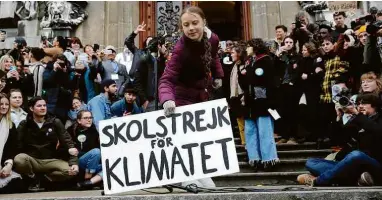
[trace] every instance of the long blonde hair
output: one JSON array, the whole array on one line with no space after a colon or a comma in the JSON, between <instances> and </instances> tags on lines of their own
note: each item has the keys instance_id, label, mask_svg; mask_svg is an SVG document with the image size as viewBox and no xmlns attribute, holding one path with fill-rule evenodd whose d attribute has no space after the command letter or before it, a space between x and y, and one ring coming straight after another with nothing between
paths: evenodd
<instances>
[{"instance_id":1,"label":"long blonde hair","mask_svg":"<svg viewBox=\"0 0 382 200\"><path fill-rule=\"evenodd\" d=\"M9 125L10 130L12 127L11 113L10 111L11 109L10 100L6 94L2 93L0 93L0 101L4 98L8 100L9 104L9 107L7 112L4 117L5 117L6 120Z\"/></svg>"},{"instance_id":2,"label":"long blonde hair","mask_svg":"<svg viewBox=\"0 0 382 200\"><path fill-rule=\"evenodd\" d=\"M14 66L15 62L12 56L11 56L7 54L5 55L3 55L0 59L0 70L5 71L6 71L5 68L4 63L5 65L5 61L8 59L11 59Z\"/></svg>"},{"instance_id":3,"label":"long blonde hair","mask_svg":"<svg viewBox=\"0 0 382 200\"><path fill-rule=\"evenodd\" d=\"M382 81L380 77L378 76L373 72L366 72L368 73L364 73L361 77L361 84L362 86L362 81L369 79L372 80L376 81L377 88L373 93L377 94L378 95L379 95L381 91L382 93ZM364 93L362 89L362 87L360 87L360 89L359 93Z\"/></svg>"}]
</instances>

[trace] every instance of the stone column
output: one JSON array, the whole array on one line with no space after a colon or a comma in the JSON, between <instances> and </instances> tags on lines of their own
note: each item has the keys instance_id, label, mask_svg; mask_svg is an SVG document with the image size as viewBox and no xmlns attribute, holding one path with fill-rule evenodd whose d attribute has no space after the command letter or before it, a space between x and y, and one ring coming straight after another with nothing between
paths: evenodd
<instances>
[{"instance_id":1,"label":"stone column","mask_svg":"<svg viewBox=\"0 0 382 200\"><path fill-rule=\"evenodd\" d=\"M301 9L297 2L283 1L280 2L276 1L253 1L251 3L252 29L252 33L253 37L258 37L262 38L266 40L273 39L275 36L275 32L274 28L278 25L285 25L289 29L292 22L294 22L294 15Z\"/></svg>"},{"instance_id":2,"label":"stone column","mask_svg":"<svg viewBox=\"0 0 382 200\"><path fill-rule=\"evenodd\" d=\"M86 9L89 14L88 18L79 26L74 35L80 38L83 44L91 44L98 43L101 49L105 48L108 45L113 45L117 50L117 52L121 52L123 50L124 42L125 38L135 29L139 22L139 9L138 2L110 1L103 2L97 1L93 2L93 1L88 4ZM138 46L138 36L136 42L136 46Z\"/></svg>"}]
</instances>

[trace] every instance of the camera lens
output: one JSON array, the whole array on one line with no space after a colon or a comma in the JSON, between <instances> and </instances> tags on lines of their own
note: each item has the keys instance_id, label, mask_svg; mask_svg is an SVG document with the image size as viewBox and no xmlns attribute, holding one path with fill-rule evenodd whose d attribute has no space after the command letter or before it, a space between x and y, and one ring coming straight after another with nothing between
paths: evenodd
<instances>
[{"instance_id":1,"label":"camera lens","mask_svg":"<svg viewBox=\"0 0 382 200\"><path fill-rule=\"evenodd\" d=\"M345 96L341 97L338 101L338 102L341 106L345 107L350 105L350 100L346 97Z\"/></svg>"}]
</instances>

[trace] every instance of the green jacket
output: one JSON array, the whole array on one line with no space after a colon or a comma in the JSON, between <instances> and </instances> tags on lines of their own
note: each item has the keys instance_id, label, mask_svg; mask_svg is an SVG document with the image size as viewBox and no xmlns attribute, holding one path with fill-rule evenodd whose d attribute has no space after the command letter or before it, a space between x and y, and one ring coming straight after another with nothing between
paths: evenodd
<instances>
[{"instance_id":1,"label":"green jacket","mask_svg":"<svg viewBox=\"0 0 382 200\"><path fill-rule=\"evenodd\" d=\"M60 154L67 153L69 148L75 148L74 143L71 137L65 129L63 125L60 120L54 117L47 117L42 127L40 128L29 115L28 118L20 123L17 130L18 132L18 148L20 153L24 153L35 158L40 159L59 159L66 156ZM70 156L68 162L70 166L78 164L78 156ZM66 149L66 152L57 151L58 143L59 142L61 148Z\"/></svg>"}]
</instances>

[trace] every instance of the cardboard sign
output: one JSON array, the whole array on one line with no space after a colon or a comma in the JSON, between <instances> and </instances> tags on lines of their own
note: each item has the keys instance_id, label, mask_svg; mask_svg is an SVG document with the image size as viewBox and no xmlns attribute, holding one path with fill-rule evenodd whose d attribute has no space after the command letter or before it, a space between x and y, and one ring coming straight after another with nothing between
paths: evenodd
<instances>
[{"instance_id":1,"label":"cardboard sign","mask_svg":"<svg viewBox=\"0 0 382 200\"><path fill-rule=\"evenodd\" d=\"M153 187L210 177L219 176L239 172L239 168L226 99L221 99L177 108L171 117L165 117L163 110L101 121L99 123L104 186L105 194L112 194Z\"/></svg>"},{"instance_id":2,"label":"cardboard sign","mask_svg":"<svg viewBox=\"0 0 382 200\"><path fill-rule=\"evenodd\" d=\"M328 7L330 11L336 12L343 11L356 10L357 8L357 1L328 1Z\"/></svg>"}]
</instances>

